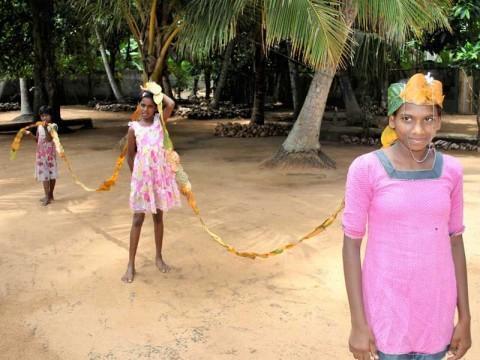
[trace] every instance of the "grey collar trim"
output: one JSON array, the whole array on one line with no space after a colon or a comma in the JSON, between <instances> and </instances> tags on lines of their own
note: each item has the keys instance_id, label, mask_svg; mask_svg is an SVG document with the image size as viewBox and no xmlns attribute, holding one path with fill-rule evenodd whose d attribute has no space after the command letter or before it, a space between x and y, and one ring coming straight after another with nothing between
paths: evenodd
<instances>
[{"instance_id":1,"label":"grey collar trim","mask_svg":"<svg viewBox=\"0 0 480 360\"><path fill-rule=\"evenodd\" d=\"M393 165L386 155L382 149L375 151L375 153L390 178L394 179L405 180L417 180L434 179L438 179L442 175L443 165L443 157L442 153L437 151L437 153L434 164L432 169L422 170L399 170L395 169Z\"/></svg>"}]
</instances>

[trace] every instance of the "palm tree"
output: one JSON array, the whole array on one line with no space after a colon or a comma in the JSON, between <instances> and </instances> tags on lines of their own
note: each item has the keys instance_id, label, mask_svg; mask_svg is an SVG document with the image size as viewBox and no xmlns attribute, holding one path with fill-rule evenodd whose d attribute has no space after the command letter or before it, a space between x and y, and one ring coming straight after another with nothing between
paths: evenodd
<instances>
[{"instance_id":1,"label":"palm tree","mask_svg":"<svg viewBox=\"0 0 480 360\"><path fill-rule=\"evenodd\" d=\"M347 27L352 28L355 22L357 27L377 34L389 43L403 44L409 37L419 35L425 30L430 31L439 27L449 27L447 17L449 0L346 0L342 9ZM330 87L339 64L316 71L300 114L287 138L273 157L264 163L266 167L335 167L335 162L322 152L319 139L321 124Z\"/></svg>"},{"instance_id":2,"label":"palm tree","mask_svg":"<svg viewBox=\"0 0 480 360\"><path fill-rule=\"evenodd\" d=\"M282 40L288 39L294 55L300 58L312 67L319 68L335 66L341 62L341 57L344 47L348 45L349 31L343 19L340 0L329 1L311 0L262 0L193 0L186 9L185 22L177 44L177 49L182 53L191 57L202 59L206 58L213 52L219 52L229 44L236 35L240 27L250 29L251 40L255 47L255 91L251 122L256 123L262 123L265 86L265 64L268 48L278 43Z\"/></svg>"},{"instance_id":3,"label":"palm tree","mask_svg":"<svg viewBox=\"0 0 480 360\"><path fill-rule=\"evenodd\" d=\"M222 64L220 72L217 83L215 88L214 97L209 106L213 109L217 109L219 106L219 104L223 90L224 90L227 79L228 72L235 43L235 39L232 39L227 46L223 56Z\"/></svg>"},{"instance_id":4,"label":"palm tree","mask_svg":"<svg viewBox=\"0 0 480 360\"><path fill-rule=\"evenodd\" d=\"M126 0L82 0L79 7L87 17L108 17L112 20L110 26L119 26L125 22L137 44L141 57L144 80L152 80L158 82L162 82L162 76L166 70L166 60L170 46L181 29L181 21L180 14L185 2L180 0L138 0L134 1ZM74 3L78 3L78 1L70 0Z\"/></svg>"},{"instance_id":5,"label":"palm tree","mask_svg":"<svg viewBox=\"0 0 480 360\"><path fill-rule=\"evenodd\" d=\"M333 78L338 68L344 66L344 60L354 54L350 36L354 27L378 34L388 43L402 44L408 38L439 27L448 27L447 13L450 0L355 0L333 1L307 0L194 0L190 5L185 28L179 41L182 49L188 53L202 56L225 47L235 35L238 24L247 19L258 18L265 35L262 44L265 48L282 40L291 40L293 55L298 57L308 65L316 69L308 94L292 131L273 158L264 163L268 166L300 166L329 167L334 166L334 162L321 152L319 140L320 129L327 98Z\"/></svg>"},{"instance_id":6,"label":"palm tree","mask_svg":"<svg viewBox=\"0 0 480 360\"><path fill-rule=\"evenodd\" d=\"M57 86L57 68L55 56L55 46L53 33L54 23L54 4L53 0L44 0L40 1L30 0L28 2L32 17L32 33L34 52L34 67L33 71L34 79L34 112L37 112L40 106L48 104L52 109L53 113L52 115L53 119L59 126L60 130L64 130L66 126L62 120L60 114L60 101Z\"/></svg>"}]
</instances>

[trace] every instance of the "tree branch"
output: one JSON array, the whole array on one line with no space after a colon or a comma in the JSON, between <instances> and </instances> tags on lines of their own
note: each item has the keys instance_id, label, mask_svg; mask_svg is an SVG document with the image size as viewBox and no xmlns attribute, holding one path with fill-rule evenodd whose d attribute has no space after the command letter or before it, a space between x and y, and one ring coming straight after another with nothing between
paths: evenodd
<instances>
[{"instance_id":1,"label":"tree branch","mask_svg":"<svg viewBox=\"0 0 480 360\"><path fill-rule=\"evenodd\" d=\"M165 61L165 60L169 47L174 39L175 37L181 29L180 27L176 27L172 32L166 40L163 45L161 50L160 55L157 59L155 67L153 72L151 76L151 79L158 82L161 76L164 67Z\"/></svg>"},{"instance_id":2,"label":"tree branch","mask_svg":"<svg viewBox=\"0 0 480 360\"><path fill-rule=\"evenodd\" d=\"M148 54L149 56L153 54L155 42L155 27L157 20L156 16L157 0L152 0L152 5L150 11L149 25L148 46Z\"/></svg>"}]
</instances>

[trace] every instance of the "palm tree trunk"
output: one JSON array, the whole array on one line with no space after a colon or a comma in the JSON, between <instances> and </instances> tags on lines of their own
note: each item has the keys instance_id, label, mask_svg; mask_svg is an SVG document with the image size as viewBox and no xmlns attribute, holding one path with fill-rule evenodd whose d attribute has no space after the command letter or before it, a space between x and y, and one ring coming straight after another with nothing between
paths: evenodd
<instances>
[{"instance_id":1,"label":"palm tree trunk","mask_svg":"<svg viewBox=\"0 0 480 360\"><path fill-rule=\"evenodd\" d=\"M312 81L298 118L289 134L287 138L273 157L265 161L263 165L267 167L274 167L303 168L307 167L322 168L335 168L335 162L322 152L319 140L320 131L325 108L331 85L337 68L338 64L323 70L317 70ZM345 21L348 27L351 27L357 15L357 8L354 0L346 0L344 9Z\"/></svg>"},{"instance_id":2,"label":"palm tree trunk","mask_svg":"<svg viewBox=\"0 0 480 360\"><path fill-rule=\"evenodd\" d=\"M194 97L197 98L198 89L199 77L198 75L197 75L193 77L193 88L192 92Z\"/></svg>"},{"instance_id":3,"label":"palm tree trunk","mask_svg":"<svg viewBox=\"0 0 480 360\"><path fill-rule=\"evenodd\" d=\"M288 63L290 82L292 95L292 99L294 112L293 116L295 120L298 116L300 111L300 105L298 87L298 68L296 63L289 58ZM292 56L291 45L288 41L287 46L289 56Z\"/></svg>"},{"instance_id":4,"label":"palm tree trunk","mask_svg":"<svg viewBox=\"0 0 480 360\"><path fill-rule=\"evenodd\" d=\"M459 75L459 85L458 108L458 112L461 114L472 114L472 106L473 94L472 90L473 82L472 77L468 75L464 70L460 70Z\"/></svg>"},{"instance_id":5,"label":"palm tree trunk","mask_svg":"<svg viewBox=\"0 0 480 360\"><path fill-rule=\"evenodd\" d=\"M275 82L274 86L273 95L273 99L274 103L276 103L280 102L280 93L282 82L282 71L279 69L276 73L274 82Z\"/></svg>"},{"instance_id":6,"label":"palm tree trunk","mask_svg":"<svg viewBox=\"0 0 480 360\"><path fill-rule=\"evenodd\" d=\"M0 103L3 95L3 93L6 85L6 81L4 80L0 80Z\"/></svg>"},{"instance_id":7,"label":"palm tree trunk","mask_svg":"<svg viewBox=\"0 0 480 360\"><path fill-rule=\"evenodd\" d=\"M289 59L288 62L289 72L290 82L292 95L293 111L294 109L293 116L295 118L297 118L299 114L300 110L300 105L298 87L298 70L297 66L294 62Z\"/></svg>"},{"instance_id":8,"label":"palm tree trunk","mask_svg":"<svg viewBox=\"0 0 480 360\"><path fill-rule=\"evenodd\" d=\"M346 110L347 120L347 124L352 125L362 123L363 119L363 113L357 101L356 96L353 90L349 76L347 73L342 72L338 76L339 81Z\"/></svg>"},{"instance_id":9,"label":"palm tree trunk","mask_svg":"<svg viewBox=\"0 0 480 360\"><path fill-rule=\"evenodd\" d=\"M204 73L205 91L205 96L206 100L209 100L211 96L211 71L209 67L207 67L204 69Z\"/></svg>"},{"instance_id":10,"label":"palm tree trunk","mask_svg":"<svg viewBox=\"0 0 480 360\"><path fill-rule=\"evenodd\" d=\"M111 43L110 46L108 49L109 53L109 58L108 56L109 62L109 66L114 77L115 79L116 67L116 61L117 55L119 51L119 46L115 41L112 45Z\"/></svg>"},{"instance_id":11,"label":"palm tree trunk","mask_svg":"<svg viewBox=\"0 0 480 360\"><path fill-rule=\"evenodd\" d=\"M264 125L264 113L265 97L266 65L266 57L265 53L264 48L261 44L257 44L255 48L255 86L254 101L252 111L252 116L249 124L253 124Z\"/></svg>"},{"instance_id":12,"label":"palm tree trunk","mask_svg":"<svg viewBox=\"0 0 480 360\"><path fill-rule=\"evenodd\" d=\"M57 75L55 56L55 39L53 30L54 4L53 0L28 0L32 17L32 33L34 52L34 84L35 88L34 93L34 112L37 112L40 106L45 105L49 105L52 109L52 117L59 127L59 131L67 131L69 130L64 121L62 121L60 114L60 101L58 92Z\"/></svg>"},{"instance_id":13,"label":"palm tree trunk","mask_svg":"<svg viewBox=\"0 0 480 360\"><path fill-rule=\"evenodd\" d=\"M480 87L478 91L477 104L477 111L476 115L477 129L477 146L479 146L480 148ZM477 150L480 151L480 149Z\"/></svg>"},{"instance_id":14,"label":"palm tree trunk","mask_svg":"<svg viewBox=\"0 0 480 360\"><path fill-rule=\"evenodd\" d=\"M97 39L99 45L99 49L101 54L102 60L109 83L114 95L115 99L119 102L123 102L123 97L114 77L112 71L110 67L109 62L103 43L103 39L99 31L97 26L95 26L95 31Z\"/></svg>"},{"instance_id":15,"label":"palm tree trunk","mask_svg":"<svg viewBox=\"0 0 480 360\"><path fill-rule=\"evenodd\" d=\"M324 111L331 84L335 74L335 69L332 68L325 71L316 71L300 113L289 135L275 155L263 164L268 167L309 167L335 167L335 162L326 155L320 151L319 135Z\"/></svg>"},{"instance_id":16,"label":"palm tree trunk","mask_svg":"<svg viewBox=\"0 0 480 360\"><path fill-rule=\"evenodd\" d=\"M30 103L29 99L28 88L27 79L23 78L19 78L19 82L21 101L21 116L29 115L33 114Z\"/></svg>"},{"instance_id":17,"label":"palm tree trunk","mask_svg":"<svg viewBox=\"0 0 480 360\"><path fill-rule=\"evenodd\" d=\"M173 99L174 97L171 84L170 81L168 71L165 69L164 69L162 77L162 86L165 94L171 98Z\"/></svg>"},{"instance_id":18,"label":"palm tree trunk","mask_svg":"<svg viewBox=\"0 0 480 360\"><path fill-rule=\"evenodd\" d=\"M382 80L381 99L381 107L385 109L387 109L388 105L388 81L388 72L385 74L384 75Z\"/></svg>"},{"instance_id":19,"label":"palm tree trunk","mask_svg":"<svg viewBox=\"0 0 480 360\"><path fill-rule=\"evenodd\" d=\"M228 72L230 66L232 53L234 46L234 39L232 39L227 46L225 51L220 74L219 79L216 86L213 99L210 105L211 108L216 109L218 108L220 99L224 89L226 83Z\"/></svg>"}]
</instances>

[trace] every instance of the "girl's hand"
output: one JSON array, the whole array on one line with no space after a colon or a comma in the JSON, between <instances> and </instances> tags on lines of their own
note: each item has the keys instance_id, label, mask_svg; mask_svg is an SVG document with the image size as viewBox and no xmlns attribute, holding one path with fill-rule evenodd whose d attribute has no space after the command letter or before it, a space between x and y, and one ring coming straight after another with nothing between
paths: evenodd
<instances>
[{"instance_id":1,"label":"girl's hand","mask_svg":"<svg viewBox=\"0 0 480 360\"><path fill-rule=\"evenodd\" d=\"M25 135L26 135L30 136L36 139L36 136L34 135L33 134L31 131L27 130L25 131Z\"/></svg>"},{"instance_id":2,"label":"girl's hand","mask_svg":"<svg viewBox=\"0 0 480 360\"><path fill-rule=\"evenodd\" d=\"M461 359L472 345L470 326L470 321L464 321L460 320L455 327L452 338L451 343L449 347L449 353L453 356L449 356L447 360L454 360Z\"/></svg>"},{"instance_id":3,"label":"girl's hand","mask_svg":"<svg viewBox=\"0 0 480 360\"><path fill-rule=\"evenodd\" d=\"M366 326L364 327L352 327L349 339L349 348L350 352L352 352L354 359L361 360L365 360L378 359L377 348L376 350L375 340L374 336L371 330Z\"/></svg>"}]
</instances>

